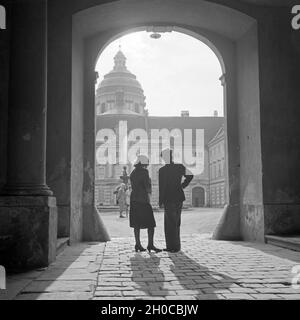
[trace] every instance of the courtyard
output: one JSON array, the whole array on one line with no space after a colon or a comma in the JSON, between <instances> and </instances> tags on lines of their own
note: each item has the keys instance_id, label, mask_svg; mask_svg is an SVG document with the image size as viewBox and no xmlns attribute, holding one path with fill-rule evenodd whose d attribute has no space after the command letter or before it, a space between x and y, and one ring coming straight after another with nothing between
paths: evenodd
<instances>
[{"instance_id":1,"label":"courtyard","mask_svg":"<svg viewBox=\"0 0 300 320\"><path fill-rule=\"evenodd\" d=\"M145 252L141 253L134 253L134 240L131 230L128 225L128 219L120 219L117 212L102 213L102 217L109 232L112 240L106 243L81 243L66 248L48 268L39 269L26 273L8 276L7 283L7 291L0 291L0 300L269 300L300 299L300 289L292 283L298 275L294 271L300 269L300 256L298 252L261 243L217 241L211 239L211 234L219 220L222 210L217 209L194 209L185 211L182 215L182 251L178 253L172 253L162 252L157 254ZM157 232L155 237L157 246L163 248L165 244L163 233L163 212L156 212ZM147 244L146 232L142 232L142 244Z\"/></svg>"},{"instance_id":2,"label":"courtyard","mask_svg":"<svg viewBox=\"0 0 300 320\"><path fill-rule=\"evenodd\" d=\"M204 234L211 234L216 227L221 217L223 209L217 208L191 208L187 210L183 210L182 214L181 227L181 235ZM118 212L101 212L101 216L109 234L111 238L117 238L121 237L124 238L133 236L133 230L129 226L129 219L124 218L120 218ZM164 222L163 211L159 210L154 213L156 224L155 238L164 238ZM141 232L146 235L146 230Z\"/></svg>"}]
</instances>

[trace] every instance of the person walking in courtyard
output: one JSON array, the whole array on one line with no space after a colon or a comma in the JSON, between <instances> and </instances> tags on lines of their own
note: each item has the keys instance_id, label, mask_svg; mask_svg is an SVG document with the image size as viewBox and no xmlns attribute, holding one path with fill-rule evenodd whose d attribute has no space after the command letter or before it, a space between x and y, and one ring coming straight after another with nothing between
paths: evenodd
<instances>
[{"instance_id":1,"label":"person walking in courtyard","mask_svg":"<svg viewBox=\"0 0 300 320\"><path fill-rule=\"evenodd\" d=\"M130 206L130 201L131 191L131 187L132 186L128 185L126 191L126 217L128 217L129 210Z\"/></svg>"},{"instance_id":2,"label":"person walking in courtyard","mask_svg":"<svg viewBox=\"0 0 300 320\"><path fill-rule=\"evenodd\" d=\"M165 162L165 166L159 169L159 206L164 208L164 225L166 245L165 251L173 252L177 252L181 250L180 233L181 217L182 207L185 200L185 195L183 189L187 187L193 179L193 175L191 173L187 173L185 166L181 164L175 164L173 161L173 155L171 149L165 149L161 154L162 158ZM183 177L185 179L182 183Z\"/></svg>"},{"instance_id":3,"label":"person walking in courtyard","mask_svg":"<svg viewBox=\"0 0 300 320\"><path fill-rule=\"evenodd\" d=\"M149 252L153 251L157 253L163 250L154 247L154 233L156 225L152 207L150 203L151 187L151 182L147 168L149 164L149 160L146 156L140 155L137 159L135 164L135 168L130 175L130 179L132 190L130 198L130 206L129 217L130 227L134 228L135 242L135 251L138 252L147 251L143 247L140 240L140 229L148 229L148 244L147 248Z\"/></svg>"},{"instance_id":4,"label":"person walking in courtyard","mask_svg":"<svg viewBox=\"0 0 300 320\"><path fill-rule=\"evenodd\" d=\"M119 188L117 192L117 202L119 206L120 218L124 218L126 217L126 213L128 208L127 209L126 196L126 185L123 183L122 183ZM125 212L125 216L124 214Z\"/></svg>"}]
</instances>

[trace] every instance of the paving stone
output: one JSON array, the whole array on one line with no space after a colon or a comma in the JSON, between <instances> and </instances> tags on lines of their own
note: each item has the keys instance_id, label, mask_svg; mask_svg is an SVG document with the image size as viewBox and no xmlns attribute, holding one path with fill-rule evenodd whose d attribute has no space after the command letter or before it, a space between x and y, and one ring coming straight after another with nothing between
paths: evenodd
<instances>
[{"instance_id":1,"label":"paving stone","mask_svg":"<svg viewBox=\"0 0 300 320\"><path fill-rule=\"evenodd\" d=\"M196 298L198 300L223 300L226 298L220 294L203 294L201 295L197 295Z\"/></svg>"},{"instance_id":2,"label":"paving stone","mask_svg":"<svg viewBox=\"0 0 300 320\"><path fill-rule=\"evenodd\" d=\"M250 295L242 293L233 293L231 294L224 294L224 296L226 299L235 300L254 300L254 298Z\"/></svg>"},{"instance_id":3,"label":"paving stone","mask_svg":"<svg viewBox=\"0 0 300 320\"><path fill-rule=\"evenodd\" d=\"M120 297L122 296L122 292L120 291L95 291L94 296L97 297Z\"/></svg>"},{"instance_id":4,"label":"paving stone","mask_svg":"<svg viewBox=\"0 0 300 320\"><path fill-rule=\"evenodd\" d=\"M25 294L21 294L16 297L16 300L91 300L93 296L92 293L76 292L57 292L53 293L45 293Z\"/></svg>"},{"instance_id":5,"label":"paving stone","mask_svg":"<svg viewBox=\"0 0 300 320\"><path fill-rule=\"evenodd\" d=\"M59 274L58 272L46 272L38 278L36 279L37 281L46 280L51 280L55 281L62 280L72 281L77 280L94 280L94 282L97 278L97 273L86 273L88 272L82 273L74 273L76 274L70 273L63 273Z\"/></svg>"},{"instance_id":6,"label":"paving stone","mask_svg":"<svg viewBox=\"0 0 300 320\"><path fill-rule=\"evenodd\" d=\"M298 291L292 288L258 288L256 289L258 293L263 293L270 294L268 293L281 294L300 294Z\"/></svg>"},{"instance_id":7,"label":"paving stone","mask_svg":"<svg viewBox=\"0 0 300 320\"><path fill-rule=\"evenodd\" d=\"M96 283L92 283L91 281L32 281L27 287L22 290L22 293L33 293L54 292L91 292Z\"/></svg>"},{"instance_id":8,"label":"paving stone","mask_svg":"<svg viewBox=\"0 0 300 320\"><path fill-rule=\"evenodd\" d=\"M0 290L0 300L12 300L33 280L29 279L14 279L10 278L7 280L6 287L8 289L4 290Z\"/></svg>"},{"instance_id":9,"label":"paving stone","mask_svg":"<svg viewBox=\"0 0 300 320\"><path fill-rule=\"evenodd\" d=\"M122 292L125 297L128 296L145 296L150 294L143 291L125 291L123 292Z\"/></svg>"},{"instance_id":10,"label":"paving stone","mask_svg":"<svg viewBox=\"0 0 300 320\"><path fill-rule=\"evenodd\" d=\"M153 296L161 296L172 295L176 295L176 292L175 291L171 292L170 290L149 290L150 295Z\"/></svg>"},{"instance_id":11,"label":"paving stone","mask_svg":"<svg viewBox=\"0 0 300 320\"><path fill-rule=\"evenodd\" d=\"M113 291L127 291L136 290L136 288L134 287L122 286L118 287L110 286L99 286L96 288L96 292L100 292Z\"/></svg>"},{"instance_id":12,"label":"paving stone","mask_svg":"<svg viewBox=\"0 0 300 320\"><path fill-rule=\"evenodd\" d=\"M252 293L254 294L258 292L254 290L254 289L242 287L238 288L239 287L232 287L234 288L230 288L230 291L233 293L246 293L250 294Z\"/></svg>"},{"instance_id":13,"label":"paving stone","mask_svg":"<svg viewBox=\"0 0 300 320\"><path fill-rule=\"evenodd\" d=\"M225 294L223 293L229 294L233 292L227 289L221 288L203 288L202 291L206 294Z\"/></svg>"},{"instance_id":14,"label":"paving stone","mask_svg":"<svg viewBox=\"0 0 300 320\"><path fill-rule=\"evenodd\" d=\"M253 289L258 288L262 288L266 287L262 284L252 283L248 284L250 283L241 283L240 285L244 287L251 288L255 288Z\"/></svg>"},{"instance_id":15,"label":"paving stone","mask_svg":"<svg viewBox=\"0 0 300 320\"><path fill-rule=\"evenodd\" d=\"M187 289L196 290L196 289L213 288L212 285L205 283L199 283L201 284L197 284L187 285L185 286Z\"/></svg>"},{"instance_id":16,"label":"paving stone","mask_svg":"<svg viewBox=\"0 0 300 320\"><path fill-rule=\"evenodd\" d=\"M281 295L269 294L251 294L251 296L258 300L280 300L283 298L279 296Z\"/></svg>"},{"instance_id":17,"label":"paving stone","mask_svg":"<svg viewBox=\"0 0 300 320\"><path fill-rule=\"evenodd\" d=\"M179 295L174 296L175 295L171 296L166 296L165 299L168 300L178 301L179 300L196 300L196 297L191 295L189 296L190 295L177 296Z\"/></svg>"},{"instance_id":18,"label":"paving stone","mask_svg":"<svg viewBox=\"0 0 300 320\"><path fill-rule=\"evenodd\" d=\"M300 300L300 294L280 294L279 297L286 300Z\"/></svg>"}]
</instances>

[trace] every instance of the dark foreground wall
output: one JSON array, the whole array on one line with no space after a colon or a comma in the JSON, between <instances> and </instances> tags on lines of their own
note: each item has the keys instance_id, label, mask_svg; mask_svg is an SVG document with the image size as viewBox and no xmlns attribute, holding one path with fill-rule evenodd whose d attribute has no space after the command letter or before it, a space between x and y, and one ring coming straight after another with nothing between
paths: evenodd
<instances>
[{"instance_id":1,"label":"dark foreground wall","mask_svg":"<svg viewBox=\"0 0 300 320\"><path fill-rule=\"evenodd\" d=\"M300 233L300 138L300 107L300 78L300 31L293 30L291 26L291 19L290 8L285 9L279 8L275 15L265 15L259 25L260 81L261 107L261 131L263 174L263 193L265 217L265 234L284 233Z\"/></svg>"},{"instance_id":2,"label":"dark foreground wall","mask_svg":"<svg viewBox=\"0 0 300 320\"><path fill-rule=\"evenodd\" d=\"M9 25L7 25L7 30L0 30L0 191L6 180L6 155L7 151L6 147L7 143L7 121L8 99L8 87L9 65ZM9 8L6 1L0 1L5 7L7 11L7 21L9 22L8 15L9 17Z\"/></svg>"}]
</instances>

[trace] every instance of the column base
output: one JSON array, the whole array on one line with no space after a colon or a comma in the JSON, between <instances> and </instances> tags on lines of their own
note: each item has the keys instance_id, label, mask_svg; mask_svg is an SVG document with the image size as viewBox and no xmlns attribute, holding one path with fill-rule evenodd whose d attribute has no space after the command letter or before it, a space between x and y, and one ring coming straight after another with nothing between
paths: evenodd
<instances>
[{"instance_id":1,"label":"column base","mask_svg":"<svg viewBox=\"0 0 300 320\"><path fill-rule=\"evenodd\" d=\"M83 230L83 241L93 241L106 242L111 240L106 228L101 218L100 214L98 210L95 206L92 206L88 208L91 210L89 210L85 209L84 223Z\"/></svg>"},{"instance_id":2,"label":"column base","mask_svg":"<svg viewBox=\"0 0 300 320\"><path fill-rule=\"evenodd\" d=\"M213 239L215 240L236 241L241 240L240 227L240 210L239 205L226 205L222 214L222 216L219 223L216 228L216 229L213 234Z\"/></svg>"},{"instance_id":3,"label":"column base","mask_svg":"<svg viewBox=\"0 0 300 320\"><path fill-rule=\"evenodd\" d=\"M4 242L4 246L0 246L0 265L4 265L9 270L24 270L47 266L55 260L56 254L57 230L57 217L56 198L44 196L0 196L0 241ZM5 245L5 237L7 237L11 240Z\"/></svg>"},{"instance_id":4,"label":"column base","mask_svg":"<svg viewBox=\"0 0 300 320\"><path fill-rule=\"evenodd\" d=\"M27 185L21 184L23 185L9 185L5 186L3 190L1 191L1 195L6 196L49 196L49 197L53 196L53 193L47 185Z\"/></svg>"}]
</instances>

